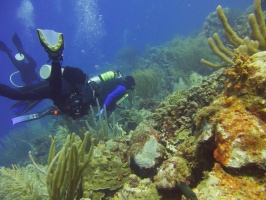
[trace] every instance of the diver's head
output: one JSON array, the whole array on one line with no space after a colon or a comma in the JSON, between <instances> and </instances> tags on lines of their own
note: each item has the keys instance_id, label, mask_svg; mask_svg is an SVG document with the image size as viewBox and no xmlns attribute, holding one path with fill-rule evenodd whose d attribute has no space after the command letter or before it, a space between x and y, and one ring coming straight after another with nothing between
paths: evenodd
<instances>
[{"instance_id":1,"label":"diver's head","mask_svg":"<svg viewBox=\"0 0 266 200\"><path fill-rule=\"evenodd\" d=\"M134 88L136 84L135 79L134 80L133 76L127 76L124 78L125 86L128 90L134 90Z\"/></svg>"},{"instance_id":2,"label":"diver's head","mask_svg":"<svg viewBox=\"0 0 266 200\"><path fill-rule=\"evenodd\" d=\"M24 55L20 53L18 53L15 55L15 59L18 61L23 61L24 59Z\"/></svg>"}]
</instances>

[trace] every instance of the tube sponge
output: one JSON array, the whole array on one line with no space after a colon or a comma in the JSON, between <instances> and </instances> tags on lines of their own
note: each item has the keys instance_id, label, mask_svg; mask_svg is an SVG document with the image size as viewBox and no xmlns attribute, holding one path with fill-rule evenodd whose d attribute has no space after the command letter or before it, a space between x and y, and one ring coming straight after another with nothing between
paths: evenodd
<instances>
[{"instance_id":1,"label":"tube sponge","mask_svg":"<svg viewBox=\"0 0 266 200\"><path fill-rule=\"evenodd\" d=\"M225 36L228 42L235 48L239 48L240 52L252 55L260 51L266 50L266 29L265 22L263 14L261 7L261 0L254 0L254 13L250 14L248 18L250 27L251 29L251 33L250 38L246 37L243 39L239 37L229 24L221 6L219 5L216 10L223 27ZM214 34L213 38L209 38L208 41L209 45L214 53L227 63L232 64L233 52L229 49L224 46L219 38L218 34ZM202 63L215 68L219 67L218 63L217 65L205 60L203 58L200 63ZM225 66L221 64L220 66Z\"/></svg>"}]
</instances>

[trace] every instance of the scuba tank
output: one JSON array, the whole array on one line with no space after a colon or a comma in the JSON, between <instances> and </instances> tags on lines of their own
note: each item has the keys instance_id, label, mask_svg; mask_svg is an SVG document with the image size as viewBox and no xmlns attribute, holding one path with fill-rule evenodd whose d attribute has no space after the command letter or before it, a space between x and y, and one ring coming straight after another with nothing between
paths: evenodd
<instances>
[{"instance_id":1,"label":"scuba tank","mask_svg":"<svg viewBox=\"0 0 266 200\"><path fill-rule=\"evenodd\" d=\"M96 97L98 93L102 84L103 83L115 79L123 79L124 77L122 73L118 70L116 71L109 71L99 75L91 78L92 79L89 79L88 83L92 88L95 91L96 95L95 93ZM125 99L128 98L129 94L128 92L123 96L116 102L116 106L121 107L122 101L123 103Z\"/></svg>"},{"instance_id":2,"label":"scuba tank","mask_svg":"<svg viewBox=\"0 0 266 200\"><path fill-rule=\"evenodd\" d=\"M100 87L100 85L104 82L106 82L110 80L123 78L123 74L119 71L117 70L116 72L112 71L109 71L99 75L95 76L88 80L88 83L92 88L94 90L97 92L99 91Z\"/></svg>"},{"instance_id":3,"label":"scuba tank","mask_svg":"<svg viewBox=\"0 0 266 200\"><path fill-rule=\"evenodd\" d=\"M104 82L110 80L119 78L123 78L123 74L119 71L117 70L116 72L112 71L109 71L99 75L91 78L92 79L89 79L88 83L93 82L98 83L96 84L101 84L99 83Z\"/></svg>"}]
</instances>

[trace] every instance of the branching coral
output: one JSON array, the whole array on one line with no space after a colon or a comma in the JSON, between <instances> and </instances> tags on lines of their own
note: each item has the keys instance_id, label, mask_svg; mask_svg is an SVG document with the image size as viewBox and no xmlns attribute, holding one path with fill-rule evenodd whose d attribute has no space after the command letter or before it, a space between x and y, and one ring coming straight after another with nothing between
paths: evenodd
<instances>
[{"instance_id":1,"label":"branching coral","mask_svg":"<svg viewBox=\"0 0 266 200\"><path fill-rule=\"evenodd\" d=\"M88 155L85 151L89 135L87 131L85 134L84 140L82 141L76 139L76 135L73 133L70 138L69 134L64 145L60 151L55 155L55 139L52 139L52 143L49 154L48 162L49 165L46 177L46 183L49 196L51 200L63 199L70 200L76 198L78 194L77 191L80 186L83 172L90 162L93 152L93 145L91 145Z\"/></svg>"},{"instance_id":2,"label":"branching coral","mask_svg":"<svg viewBox=\"0 0 266 200\"><path fill-rule=\"evenodd\" d=\"M225 36L230 45L231 45L236 49L238 48L240 52L245 53L252 55L257 52L262 51L266 49L266 28L263 13L261 7L261 0L254 0L254 13L251 13L248 18L251 31L250 37L240 38L232 28L229 24L221 6L217 6L217 14L223 26ZM224 45L219 37L217 33L214 33L213 38L209 38L208 41L209 45L214 53L224 61L222 64L216 64L208 61L204 59L201 60L201 63L205 64L211 67L218 68L228 65L232 65L233 63L232 56L233 58L233 51L229 48Z\"/></svg>"},{"instance_id":3,"label":"branching coral","mask_svg":"<svg viewBox=\"0 0 266 200\"><path fill-rule=\"evenodd\" d=\"M99 116L99 119L97 120L96 121L95 114L94 110L91 106L89 115L85 117L84 121L86 129L89 130L89 131L95 139L96 144L101 140L106 141L110 139L115 138L116 136L123 135L124 133L124 131L120 129L122 128L117 124L116 118L117 119L115 112L108 118L106 109L104 109L103 116ZM98 103L98 112L100 112L100 107Z\"/></svg>"},{"instance_id":4,"label":"branching coral","mask_svg":"<svg viewBox=\"0 0 266 200\"><path fill-rule=\"evenodd\" d=\"M63 146L61 150L56 154L55 145L55 139L51 138L51 145L49 154L48 159L48 168L47 172L39 168L33 159L31 152L29 155L33 163L39 172L46 175L46 185L49 197L50 200L55 200L59 199L66 200L78 199L81 197L80 190L82 186L81 179L82 181L83 172L90 162L93 152L93 144L91 144L90 150L88 154L85 152L89 135L86 131L83 141L77 139L75 134L68 135L66 141Z\"/></svg>"}]
</instances>

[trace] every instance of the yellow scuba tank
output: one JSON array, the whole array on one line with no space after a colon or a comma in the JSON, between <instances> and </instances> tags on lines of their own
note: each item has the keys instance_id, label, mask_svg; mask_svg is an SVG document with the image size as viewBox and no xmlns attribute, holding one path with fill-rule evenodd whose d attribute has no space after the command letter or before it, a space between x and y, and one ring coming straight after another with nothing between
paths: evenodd
<instances>
[{"instance_id":1,"label":"yellow scuba tank","mask_svg":"<svg viewBox=\"0 0 266 200\"><path fill-rule=\"evenodd\" d=\"M123 76L121 72L117 70L116 72L112 71L109 71L104 73L91 78L91 79L88 80L88 82L94 89L99 87L101 84L101 83L111 80L121 78L123 78Z\"/></svg>"},{"instance_id":2,"label":"yellow scuba tank","mask_svg":"<svg viewBox=\"0 0 266 200\"><path fill-rule=\"evenodd\" d=\"M91 78L88 82L88 83L93 82L94 82L99 85L101 82L104 82L115 78L115 73L113 71L110 71L106 72L97 76Z\"/></svg>"}]
</instances>

